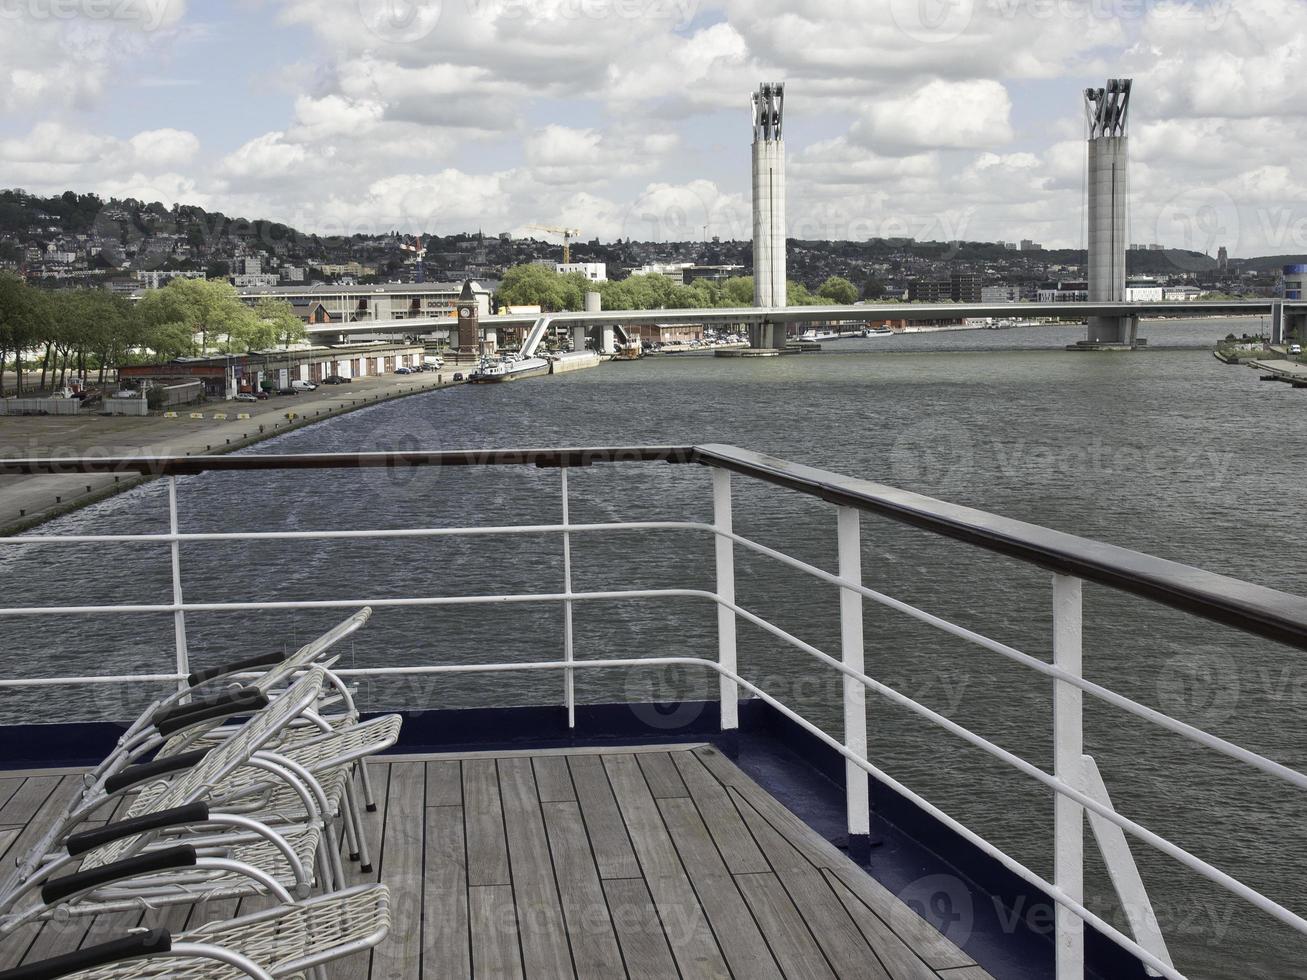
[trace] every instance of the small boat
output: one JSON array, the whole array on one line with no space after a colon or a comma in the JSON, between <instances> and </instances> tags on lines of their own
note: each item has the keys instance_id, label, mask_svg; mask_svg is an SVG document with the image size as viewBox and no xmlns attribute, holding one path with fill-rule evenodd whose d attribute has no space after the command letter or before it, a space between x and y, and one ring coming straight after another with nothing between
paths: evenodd
<instances>
[{"instance_id":1,"label":"small boat","mask_svg":"<svg viewBox=\"0 0 1307 980\"><path fill-rule=\"evenodd\" d=\"M472 384L498 383L543 375L549 373L549 362L543 358L523 358L519 355L510 354L497 358L484 357L476 371L472 372L468 379Z\"/></svg>"},{"instance_id":2,"label":"small boat","mask_svg":"<svg viewBox=\"0 0 1307 980\"><path fill-rule=\"evenodd\" d=\"M802 334L799 339L803 342L815 342L839 339L841 335L836 330L826 329L819 331L815 329L809 329Z\"/></svg>"},{"instance_id":3,"label":"small boat","mask_svg":"<svg viewBox=\"0 0 1307 980\"><path fill-rule=\"evenodd\" d=\"M880 327L867 327L862 330L860 336L865 339L884 337L892 336L893 332L889 327L882 326Z\"/></svg>"}]
</instances>

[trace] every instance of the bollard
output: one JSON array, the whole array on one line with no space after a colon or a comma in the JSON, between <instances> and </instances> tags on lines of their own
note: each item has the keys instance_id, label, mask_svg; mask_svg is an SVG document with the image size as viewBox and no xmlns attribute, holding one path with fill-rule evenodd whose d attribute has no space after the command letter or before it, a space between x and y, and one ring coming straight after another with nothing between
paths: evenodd
<instances>
[{"instance_id":1,"label":"bollard","mask_svg":"<svg viewBox=\"0 0 1307 980\"><path fill-rule=\"evenodd\" d=\"M61 504L62 502L62 497L60 496L56 496L56 504Z\"/></svg>"},{"instance_id":2,"label":"bollard","mask_svg":"<svg viewBox=\"0 0 1307 980\"><path fill-rule=\"evenodd\" d=\"M25 517L26 515L26 510L24 509L20 509L20 517Z\"/></svg>"},{"instance_id":3,"label":"bollard","mask_svg":"<svg viewBox=\"0 0 1307 980\"><path fill-rule=\"evenodd\" d=\"M87 484L86 489L87 493L93 492L92 491L92 486Z\"/></svg>"}]
</instances>

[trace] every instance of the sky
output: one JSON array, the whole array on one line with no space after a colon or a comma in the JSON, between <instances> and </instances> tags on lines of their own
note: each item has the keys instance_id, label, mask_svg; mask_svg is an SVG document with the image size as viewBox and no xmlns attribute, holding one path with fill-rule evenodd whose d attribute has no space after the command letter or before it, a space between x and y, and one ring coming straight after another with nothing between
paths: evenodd
<instances>
[{"instance_id":1,"label":"sky","mask_svg":"<svg viewBox=\"0 0 1307 980\"><path fill-rule=\"evenodd\" d=\"M528 231L531 225L576 227L584 240L750 238L750 95L762 81L785 81L789 236L829 239L1035 240L1054 248L1083 246L1084 88L1132 76L1130 240L1235 256L1307 252L1307 187L1295 162L1307 159L1307 93L1299 81L1307 47L1307 0L643 0L0 0L0 185L45 194L66 190L197 205L246 218L269 218L317 233Z\"/></svg>"}]
</instances>

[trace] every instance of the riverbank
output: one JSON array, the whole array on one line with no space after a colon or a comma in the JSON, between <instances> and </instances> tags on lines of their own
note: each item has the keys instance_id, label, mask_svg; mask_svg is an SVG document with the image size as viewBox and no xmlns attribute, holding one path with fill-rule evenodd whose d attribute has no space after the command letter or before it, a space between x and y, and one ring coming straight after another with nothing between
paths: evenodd
<instances>
[{"instance_id":1,"label":"riverbank","mask_svg":"<svg viewBox=\"0 0 1307 980\"><path fill-rule=\"evenodd\" d=\"M358 378L348 385L319 387L316 391L251 403L215 401L177 411L175 419L153 414L146 418L105 417L89 413L71 417L37 416L6 416L0 435L0 459L36 458L170 456L230 453L284 433L376 404L458 384L446 373ZM55 476L0 478L0 537L16 534L144 483L147 478L129 475Z\"/></svg>"}]
</instances>

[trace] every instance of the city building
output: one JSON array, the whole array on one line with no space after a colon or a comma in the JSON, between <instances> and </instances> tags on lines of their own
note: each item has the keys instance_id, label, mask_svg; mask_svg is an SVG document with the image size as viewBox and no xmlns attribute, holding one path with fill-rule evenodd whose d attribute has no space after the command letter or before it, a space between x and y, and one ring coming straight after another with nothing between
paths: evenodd
<instances>
[{"instance_id":1,"label":"city building","mask_svg":"<svg viewBox=\"0 0 1307 980\"><path fill-rule=\"evenodd\" d=\"M595 263L575 262L573 263L556 263L554 267L556 272L563 275L577 273L583 275L591 282L602 282L607 281L606 263L599 262Z\"/></svg>"},{"instance_id":2,"label":"city building","mask_svg":"<svg viewBox=\"0 0 1307 980\"><path fill-rule=\"evenodd\" d=\"M705 281L722 282L728 279L744 276L745 267L741 265L693 265L683 269L683 283L689 285L697 281Z\"/></svg>"},{"instance_id":3,"label":"city building","mask_svg":"<svg viewBox=\"0 0 1307 980\"><path fill-rule=\"evenodd\" d=\"M694 263L684 262L670 262L668 263L651 263L631 270L630 275L661 275L680 283L684 283L685 270L693 268Z\"/></svg>"},{"instance_id":4,"label":"city building","mask_svg":"<svg viewBox=\"0 0 1307 980\"><path fill-rule=\"evenodd\" d=\"M1307 297L1307 264L1291 264L1283 266L1283 298L1290 300L1302 300Z\"/></svg>"},{"instance_id":5,"label":"city building","mask_svg":"<svg viewBox=\"0 0 1307 980\"><path fill-rule=\"evenodd\" d=\"M1125 290L1125 300L1129 302L1161 302L1164 297L1164 286L1152 279L1134 279L1127 282Z\"/></svg>"},{"instance_id":6,"label":"city building","mask_svg":"<svg viewBox=\"0 0 1307 980\"><path fill-rule=\"evenodd\" d=\"M1041 286L1038 291L1037 295L1039 303L1076 302L1087 302L1089 297L1088 282L1082 281L1060 281L1056 283L1048 283Z\"/></svg>"},{"instance_id":7,"label":"city building","mask_svg":"<svg viewBox=\"0 0 1307 980\"><path fill-rule=\"evenodd\" d=\"M166 364L122 367L119 373L120 379L144 379L165 383L201 381L208 397L225 398L229 393L258 391L268 382L280 389L289 388L293 380L317 382L334 375L350 378L376 376L392 373L397 367L415 367L423 364L425 346L420 344L370 343L335 347L317 347L203 358L183 358Z\"/></svg>"},{"instance_id":8,"label":"city building","mask_svg":"<svg viewBox=\"0 0 1307 980\"><path fill-rule=\"evenodd\" d=\"M180 278L195 279L205 279L205 273L198 271L141 270L134 273L137 282L141 288L148 290L156 290L166 285L174 279Z\"/></svg>"},{"instance_id":9,"label":"city building","mask_svg":"<svg viewBox=\"0 0 1307 980\"><path fill-rule=\"evenodd\" d=\"M288 301L303 320L309 323L345 323L442 317L455 317L457 300L462 290L462 283L444 283L417 284L407 283L370 286L317 285L313 286L273 286L240 290L239 295L243 301L252 306L268 297Z\"/></svg>"},{"instance_id":10,"label":"city building","mask_svg":"<svg viewBox=\"0 0 1307 980\"><path fill-rule=\"evenodd\" d=\"M1021 287L1014 285L992 285L982 287L980 300L984 303L1013 303L1021 301Z\"/></svg>"},{"instance_id":11,"label":"city building","mask_svg":"<svg viewBox=\"0 0 1307 980\"><path fill-rule=\"evenodd\" d=\"M1020 241L1020 251L1026 252L1029 251L1038 251L1043 250L1043 244L1026 239Z\"/></svg>"},{"instance_id":12,"label":"city building","mask_svg":"<svg viewBox=\"0 0 1307 980\"><path fill-rule=\"evenodd\" d=\"M1224 272L1228 270L1228 251L1226 246L1220 246L1218 250L1218 270Z\"/></svg>"}]
</instances>

